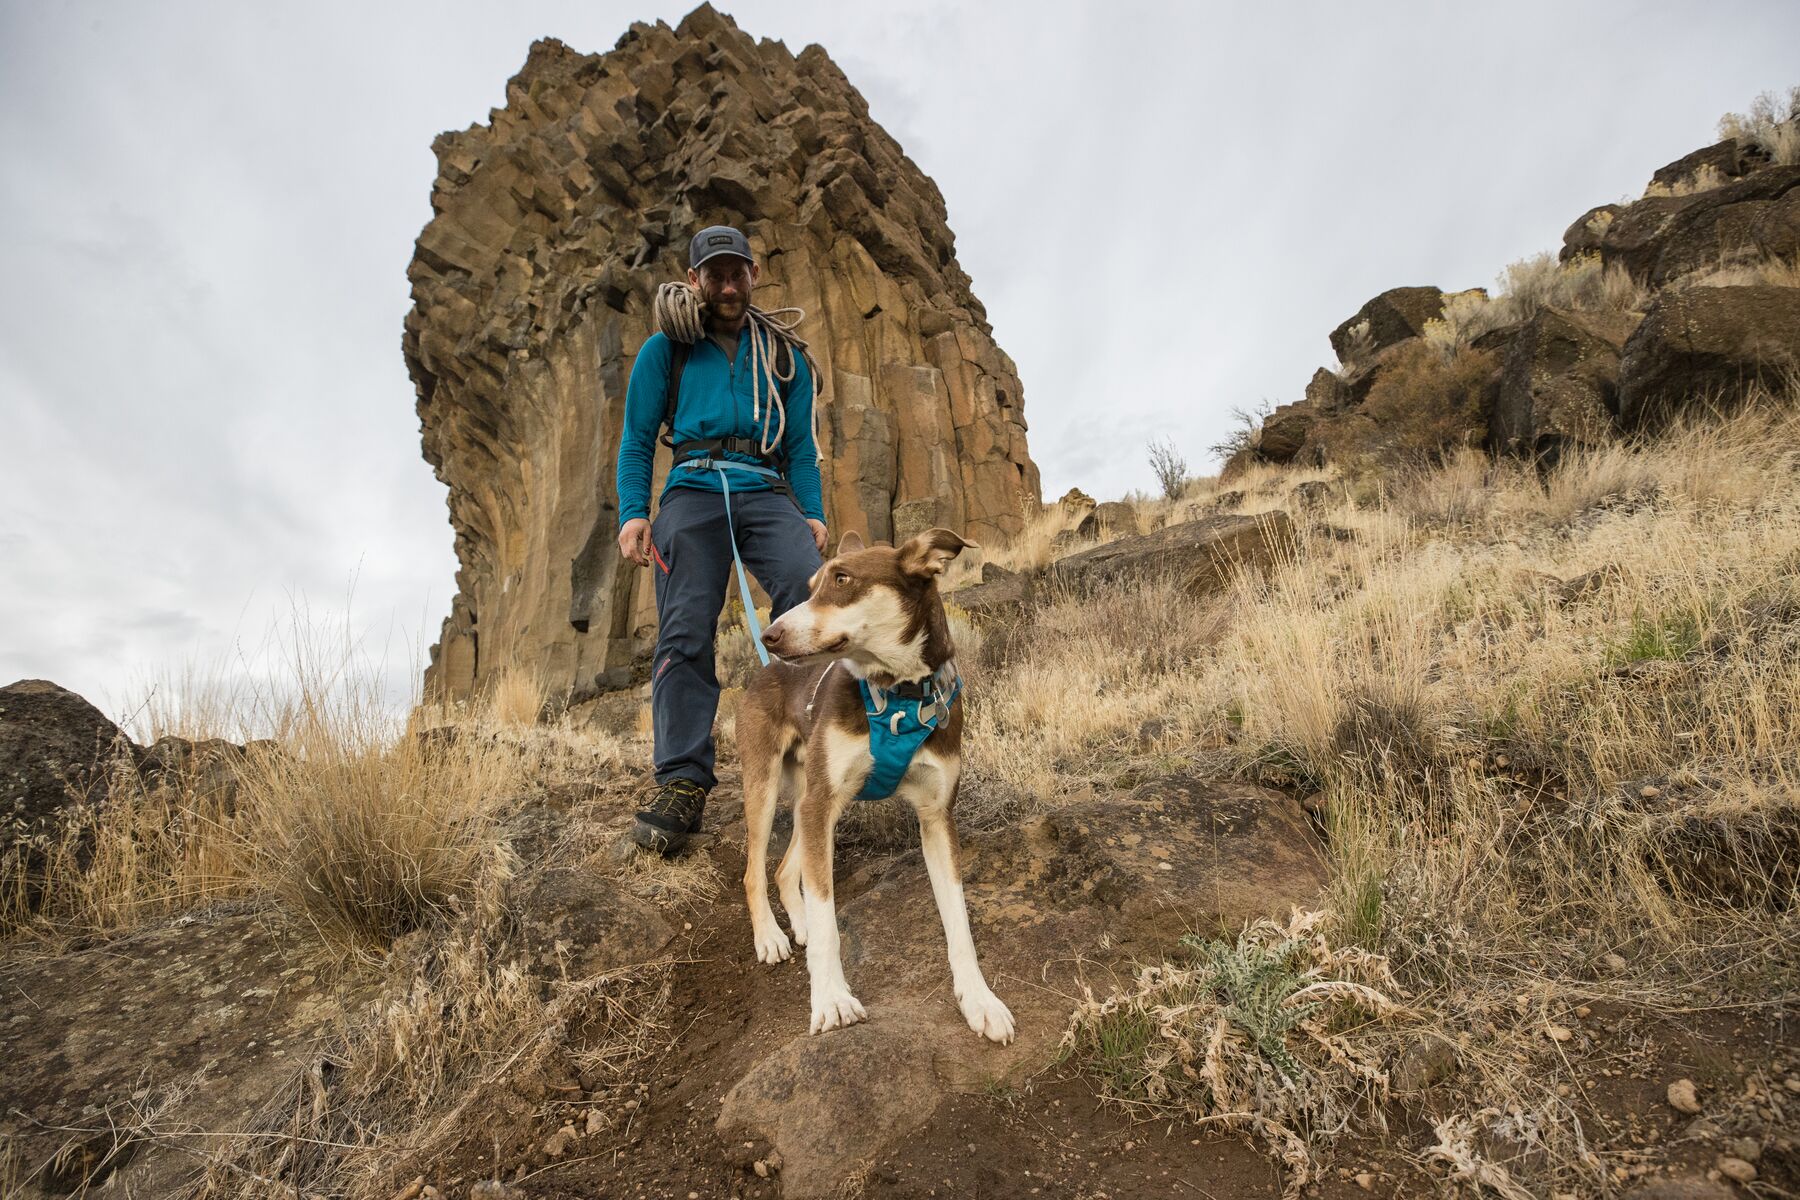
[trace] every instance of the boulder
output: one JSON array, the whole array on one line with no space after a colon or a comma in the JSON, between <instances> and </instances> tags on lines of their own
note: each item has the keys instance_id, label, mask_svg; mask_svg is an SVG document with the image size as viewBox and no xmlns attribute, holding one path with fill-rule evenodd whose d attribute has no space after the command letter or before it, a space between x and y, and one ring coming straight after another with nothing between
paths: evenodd
<instances>
[{"instance_id":1,"label":"boulder","mask_svg":"<svg viewBox=\"0 0 1800 1200\"><path fill-rule=\"evenodd\" d=\"M1599 253L1605 233L1611 222L1628 206L1618 203L1607 203L1590 209L1575 220L1564 232L1563 243L1558 255L1559 262L1565 262L1582 255Z\"/></svg>"},{"instance_id":2,"label":"boulder","mask_svg":"<svg viewBox=\"0 0 1800 1200\"><path fill-rule=\"evenodd\" d=\"M1788 252L1777 248L1788 244L1791 209L1780 202L1800 185L1800 165L1763 168L1721 187L1681 196L1651 196L1623 206L1606 206L1592 211L1567 231L1561 257L1566 260L1580 253L1597 252L1606 263L1621 263L1634 278L1657 288L1686 273L1733 256ZM1613 217L1600 229L1589 226L1590 218L1609 209Z\"/></svg>"},{"instance_id":3,"label":"boulder","mask_svg":"<svg viewBox=\"0 0 1800 1200\"><path fill-rule=\"evenodd\" d=\"M1351 330L1364 321L1368 323L1368 352L1378 351L1423 333L1426 322L1442 317L1444 296L1439 288L1427 286L1393 288L1371 299L1354 315L1339 325L1330 335L1330 342L1340 361L1348 363L1355 352Z\"/></svg>"},{"instance_id":4,"label":"boulder","mask_svg":"<svg viewBox=\"0 0 1800 1200\"><path fill-rule=\"evenodd\" d=\"M1107 538L1136 533L1138 525L1137 509L1131 503L1123 501L1107 501L1099 504L1083 518L1075 530L1080 538Z\"/></svg>"},{"instance_id":5,"label":"boulder","mask_svg":"<svg viewBox=\"0 0 1800 1200\"><path fill-rule=\"evenodd\" d=\"M1059 506L1066 512L1070 514L1089 512L1096 507L1097 503L1095 499L1077 487L1069 489L1058 501Z\"/></svg>"},{"instance_id":6,"label":"boulder","mask_svg":"<svg viewBox=\"0 0 1800 1200\"><path fill-rule=\"evenodd\" d=\"M979 583L960 588L948 594L948 601L970 615L983 618L1019 613L1035 595L1034 581L1029 576L988 563L984 565Z\"/></svg>"},{"instance_id":7,"label":"boulder","mask_svg":"<svg viewBox=\"0 0 1800 1200\"><path fill-rule=\"evenodd\" d=\"M1315 419L1314 407L1308 402L1278 406L1263 422L1257 448L1259 458L1271 463L1284 464L1292 461L1305 443Z\"/></svg>"},{"instance_id":8,"label":"boulder","mask_svg":"<svg viewBox=\"0 0 1800 1200\"><path fill-rule=\"evenodd\" d=\"M1767 162L1768 155L1735 138L1726 138L1717 143L1692 152L1658 169L1652 175L1651 186L1672 187L1692 179L1703 170L1710 169L1722 179L1736 178Z\"/></svg>"},{"instance_id":9,"label":"boulder","mask_svg":"<svg viewBox=\"0 0 1800 1200\"><path fill-rule=\"evenodd\" d=\"M651 299L660 282L684 278L689 234L710 223L733 223L745 231L764 269L754 301L767 309L798 305L822 394L816 416L828 524L881 540L927 524L954 528L980 543L1017 534L1040 500L1038 475L1027 449L1022 386L958 260L942 194L871 115L865 99L819 46L795 54L703 4L678 25L639 23L607 53L583 54L552 38L537 41L486 122L438 136L431 212L407 271L413 294L401 345L415 389L424 457L447 488L458 584L426 675L431 693L456 700L515 666L532 671L553 694L592 693L595 679L639 661L656 634L652 574L620 563L615 465L630 369L652 329ZM668 456L659 450L652 490L659 492Z\"/></svg>"},{"instance_id":10,"label":"boulder","mask_svg":"<svg viewBox=\"0 0 1800 1200\"><path fill-rule=\"evenodd\" d=\"M1083 592L1124 580L1169 577L1186 593L1199 596L1221 589L1237 567L1266 567L1292 541L1292 522L1286 513L1274 512L1249 516L1222 514L1174 524L1150 534L1126 537L1060 559L1048 570L1047 579L1061 589Z\"/></svg>"},{"instance_id":11,"label":"boulder","mask_svg":"<svg viewBox=\"0 0 1800 1200\"><path fill-rule=\"evenodd\" d=\"M1542 309L1511 340L1494 387L1490 423L1490 443L1496 452L1530 456L1553 461L1564 447L1600 445L1614 435L1620 349L1629 331L1624 323L1566 311Z\"/></svg>"},{"instance_id":12,"label":"boulder","mask_svg":"<svg viewBox=\"0 0 1800 1200\"><path fill-rule=\"evenodd\" d=\"M1763 286L1688 289L1659 296L1623 347L1619 368L1619 418L1627 428L1654 427L1689 407L1717 402L1727 404L1742 397L1755 383L1778 385L1785 373L1800 368L1800 289Z\"/></svg>"},{"instance_id":13,"label":"boulder","mask_svg":"<svg viewBox=\"0 0 1800 1200\"><path fill-rule=\"evenodd\" d=\"M1304 390L1304 403L1316 411L1328 411L1350 403L1350 396L1344 380L1335 372L1325 368L1318 368Z\"/></svg>"},{"instance_id":14,"label":"boulder","mask_svg":"<svg viewBox=\"0 0 1800 1200\"><path fill-rule=\"evenodd\" d=\"M46 680L26 679L0 689L0 855L20 855L27 880L38 877L50 847L60 838L68 811L75 805L99 803L105 797L109 767L119 757L135 764L136 748L114 723L80 696Z\"/></svg>"}]
</instances>

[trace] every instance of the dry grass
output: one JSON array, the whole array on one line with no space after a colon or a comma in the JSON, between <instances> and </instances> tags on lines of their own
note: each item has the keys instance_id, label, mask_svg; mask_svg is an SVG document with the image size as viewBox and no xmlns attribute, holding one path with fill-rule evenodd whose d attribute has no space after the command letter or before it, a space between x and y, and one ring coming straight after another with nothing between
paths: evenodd
<instances>
[{"instance_id":1,"label":"dry grass","mask_svg":"<svg viewBox=\"0 0 1800 1200\"><path fill-rule=\"evenodd\" d=\"M34 912L10 905L7 935L53 940L111 933L227 898L265 900L311 924L328 942L349 951L408 931L466 898L480 860L495 845L497 818L522 794L615 767L623 754L617 740L596 731L530 724L542 703L541 690L515 676L502 679L486 697L455 712L419 707L403 718L391 708L387 687L338 632L297 626L284 640L285 675L279 688L219 684L220 671L189 672L180 678L198 685L192 697L163 687L136 711L158 736L273 733L242 751L218 744L166 773L115 769L103 804L72 809L44 870L41 903ZM21 896L20 880L5 880L6 895Z\"/></svg>"},{"instance_id":2,"label":"dry grass","mask_svg":"<svg viewBox=\"0 0 1800 1200\"><path fill-rule=\"evenodd\" d=\"M1800 491L1800 388L1723 423L1696 419L1655 441L1573 453L1549 476L1470 451L1297 517L1300 552L1204 606L1154 592L1044 609L1013 642L1056 650L995 665L971 704L968 767L983 803L1012 814L1088 796L1135 763L1257 779L1311 796L1330 833L1332 938L1386 956L1434 1036L1456 1046L1463 1068L1442 1100L1447 1168L1581 1192L1609 1167L1555 1086L1560 1070L1554 1031L1578 1024L1572 1009L1600 997L1651 1010L1779 1002L1800 992L1800 852ZM1511 1157L1463 1161L1460 1115ZM1323 535L1325 527L1355 530L1354 541Z\"/></svg>"},{"instance_id":3,"label":"dry grass","mask_svg":"<svg viewBox=\"0 0 1800 1200\"><path fill-rule=\"evenodd\" d=\"M1546 253L1510 264L1501 275L1498 290L1492 298L1478 289L1447 296L1442 318L1427 323L1423 339L1447 358L1486 332L1526 321L1544 308L1603 314L1643 311L1650 295L1619 263L1603 264L1598 255L1580 255L1563 263Z\"/></svg>"}]
</instances>

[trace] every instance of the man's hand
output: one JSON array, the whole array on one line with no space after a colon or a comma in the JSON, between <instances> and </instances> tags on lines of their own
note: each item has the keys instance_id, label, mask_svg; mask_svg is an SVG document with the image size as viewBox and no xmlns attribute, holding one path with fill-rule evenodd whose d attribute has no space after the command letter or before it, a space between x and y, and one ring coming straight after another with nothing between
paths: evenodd
<instances>
[{"instance_id":1,"label":"man's hand","mask_svg":"<svg viewBox=\"0 0 1800 1200\"><path fill-rule=\"evenodd\" d=\"M642 567L648 567L651 562L652 543L650 522L644 518L635 518L626 522L619 533L619 548L622 556Z\"/></svg>"},{"instance_id":2,"label":"man's hand","mask_svg":"<svg viewBox=\"0 0 1800 1200\"><path fill-rule=\"evenodd\" d=\"M825 555L828 536L827 527L823 522L808 518L807 523L813 535L817 549L821 555Z\"/></svg>"}]
</instances>

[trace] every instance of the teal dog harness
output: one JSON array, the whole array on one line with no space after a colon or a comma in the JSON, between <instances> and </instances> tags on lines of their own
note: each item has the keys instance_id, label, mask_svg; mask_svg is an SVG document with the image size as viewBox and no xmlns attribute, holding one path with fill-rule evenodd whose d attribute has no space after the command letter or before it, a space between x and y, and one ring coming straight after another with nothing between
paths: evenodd
<instances>
[{"instance_id":1,"label":"teal dog harness","mask_svg":"<svg viewBox=\"0 0 1800 1200\"><path fill-rule=\"evenodd\" d=\"M874 765L856 799L876 801L893 795L920 746L946 719L961 690L961 680L953 661L947 661L925 680L883 688L864 679L856 680L870 728L870 750Z\"/></svg>"}]
</instances>

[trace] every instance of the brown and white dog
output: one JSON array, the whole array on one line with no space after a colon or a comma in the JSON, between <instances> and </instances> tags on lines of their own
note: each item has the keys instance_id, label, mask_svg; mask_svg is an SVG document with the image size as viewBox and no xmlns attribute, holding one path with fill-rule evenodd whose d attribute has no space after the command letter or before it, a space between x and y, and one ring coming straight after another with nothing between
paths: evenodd
<instances>
[{"instance_id":1,"label":"brown and white dog","mask_svg":"<svg viewBox=\"0 0 1800 1200\"><path fill-rule=\"evenodd\" d=\"M951 658L954 650L936 578L969 543L951 531L933 528L896 548L881 544L868 547L852 532L811 580L809 601L786 612L765 630L762 641L778 659L759 672L747 689L737 722L748 838L745 886L758 960L778 964L792 952L769 902L766 854L780 792L795 802L793 834L777 872L777 884L797 942L806 947L811 986L811 1033L847 1026L867 1018L843 974L833 890L833 843L836 820L864 785L872 766L867 719L856 678L884 687L925 679ZM1008 1044L1014 1037L1013 1015L991 990L978 965L963 893L952 809L960 779L963 708L959 702L918 749L895 792L917 812L925 863L945 931L954 992L969 1027L990 1040Z\"/></svg>"}]
</instances>

